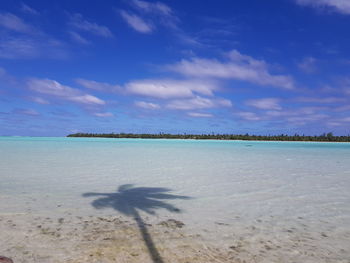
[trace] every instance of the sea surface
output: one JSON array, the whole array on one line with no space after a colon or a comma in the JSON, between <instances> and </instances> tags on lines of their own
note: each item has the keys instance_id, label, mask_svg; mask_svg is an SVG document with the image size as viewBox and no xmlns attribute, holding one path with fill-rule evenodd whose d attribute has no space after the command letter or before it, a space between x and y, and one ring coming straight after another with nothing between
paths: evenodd
<instances>
[{"instance_id":1,"label":"sea surface","mask_svg":"<svg viewBox=\"0 0 350 263\"><path fill-rule=\"evenodd\" d=\"M131 217L134 210L151 223L166 218L172 218L184 222L188 230L200 234L202 240L225 246L238 240L254 243L263 240L292 247L298 239L309 251L318 247L333 254L329 262L349 262L350 250L350 143L235 141L139 139L68 138L0 137L0 215L20 214L43 215L61 217L66 214L83 215L108 215L121 214Z\"/></svg>"}]
</instances>

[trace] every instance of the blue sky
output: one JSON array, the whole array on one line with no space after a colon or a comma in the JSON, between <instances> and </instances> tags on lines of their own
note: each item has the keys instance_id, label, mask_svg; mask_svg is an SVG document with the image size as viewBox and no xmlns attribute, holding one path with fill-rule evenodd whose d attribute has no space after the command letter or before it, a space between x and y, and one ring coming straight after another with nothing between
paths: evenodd
<instances>
[{"instance_id":1,"label":"blue sky","mask_svg":"<svg viewBox=\"0 0 350 263\"><path fill-rule=\"evenodd\" d=\"M63 136L73 132L220 133L278 134L283 133L319 134L330 131L338 135L350 134L350 1L346 0L223 0L153 1L135 0L105 1L37 0L25 1L1 0L0 5L0 135Z\"/></svg>"}]
</instances>

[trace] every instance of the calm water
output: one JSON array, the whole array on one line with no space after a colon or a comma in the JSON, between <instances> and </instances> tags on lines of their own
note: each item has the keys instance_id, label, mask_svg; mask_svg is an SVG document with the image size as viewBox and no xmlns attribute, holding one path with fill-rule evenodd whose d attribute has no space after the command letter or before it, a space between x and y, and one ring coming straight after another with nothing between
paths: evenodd
<instances>
[{"instance_id":1,"label":"calm water","mask_svg":"<svg viewBox=\"0 0 350 263\"><path fill-rule=\"evenodd\" d=\"M40 138L0 137L0 214L21 213L60 215L68 212L78 214L94 214L97 210L90 203L95 199L81 196L87 192L114 193L120 185L129 184L142 187L164 187L172 190L171 194L188 196L192 199L162 200L182 210L182 214L160 209L149 220L154 220L164 217L174 217L185 221L189 228L206 230L218 239L225 239L225 231L217 227L226 224L236 228L254 225L256 221L262 222L261 231L271 231L277 225L294 226L299 218L311 228L343 233L350 229L350 144L344 143L270 142L234 141L157 140L68 138ZM111 208L99 210L99 213L112 214L119 213Z\"/></svg>"}]
</instances>

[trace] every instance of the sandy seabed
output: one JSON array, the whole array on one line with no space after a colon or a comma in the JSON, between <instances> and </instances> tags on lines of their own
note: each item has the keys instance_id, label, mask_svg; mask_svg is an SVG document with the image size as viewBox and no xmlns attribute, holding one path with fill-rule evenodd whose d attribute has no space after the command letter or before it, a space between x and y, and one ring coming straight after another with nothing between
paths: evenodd
<instances>
[{"instance_id":1,"label":"sandy seabed","mask_svg":"<svg viewBox=\"0 0 350 263\"><path fill-rule=\"evenodd\" d=\"M176 262L187 263L225 262L240 263L261 262L265 263L284 262L313 262L318 263L329 262L350 263L349 246L350 235L345 236L345 240L338 240L343 246L333 247L329 245L328 234L323 232L311 234L295 228L289 229L271 239L267 239L263 233L259 234L259 225L251 226L244 231L252 234L244 237L231 232L232 239L225 240L225 245L207 241L204 237L206 233L190 233L183 222L173 219L169 219L155 223L148 223L145 217L141 226L147 233L146 240L140 229L140 225L133 218L122 216L80 216L70 215L60 218L37 216L29 216L25 214L1 214L0 219L0 255L12 258L15 263L25 263L29 262L42 263L85 263L134 262L155 263ZM217 223L218 227L232 231L229 225Z\"/></svg>"}]
</instances>

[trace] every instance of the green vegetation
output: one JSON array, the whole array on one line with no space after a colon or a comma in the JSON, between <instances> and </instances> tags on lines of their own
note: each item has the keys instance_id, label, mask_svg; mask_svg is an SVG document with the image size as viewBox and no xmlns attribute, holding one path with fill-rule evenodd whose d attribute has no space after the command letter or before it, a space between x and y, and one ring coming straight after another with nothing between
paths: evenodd
<instances>
[{"instance_id":1,"label":"green vegetation","mask_svg":"<svg viewBox=\"0 0 350 263\"><path fill-rule=\"evenodd\" d=\"M309 136L294 134L296 135L288 135L284 134L278 135L251 135L247 134L243 135L227 134L168 134L164 133L154 134L144 134L122 133L110 133L106 134L86 133L77 133L68 135L67 137L85 137L108 138L130 138L153 139L197 139L230 140L250 140L273 141L309 141L332 142L350 142L350 135L344 136L335 136L331 133L324 134L317 136Z\"/></svg>"}]
</instances>

